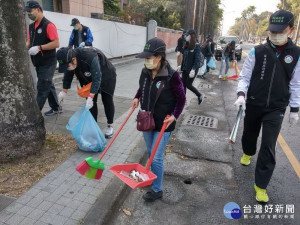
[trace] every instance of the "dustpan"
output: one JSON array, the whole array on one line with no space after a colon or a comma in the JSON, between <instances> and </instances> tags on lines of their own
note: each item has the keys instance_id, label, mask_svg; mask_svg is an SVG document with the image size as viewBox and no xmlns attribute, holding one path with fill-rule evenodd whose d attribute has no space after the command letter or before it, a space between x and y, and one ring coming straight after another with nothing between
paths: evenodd
<instances>
[{"instance_id":1,"label":"dustpan","mask_svg":"<svg viewBox=\"0 0 300 225\"><path fill-rule=\"evenodd\" d=\"M229 77L227 77L227 79L232 80L237 80L239 77L238 70L240 72L238 68L236 62L235 64L235 74Z\"/></svg>"},{"instance_id":2,"label":"dustpan","mask_svg":"<svg viewBox=\"0 0 300 225\"><path fill-rule=\"evenodd\" d=\"M125 183L133 189L151 185L153 182L157 177L155 174L150 171L150 167L152 163L153 159L155 155L160 142L166 128L167 124L168 123L164 123L154 146L149 159L147 163L146 167L143 166L137 163L129 164L125 164L115 165L110 168L110 171L114 174ZM128 177L121 174L121 170L127 173L129 173L133 170L135 170L139 172L147 175L149 179L146 180L141 182L138 182ZM166 116L165 120L169 118L171 116Z\"/></svg>"}]
</instances>

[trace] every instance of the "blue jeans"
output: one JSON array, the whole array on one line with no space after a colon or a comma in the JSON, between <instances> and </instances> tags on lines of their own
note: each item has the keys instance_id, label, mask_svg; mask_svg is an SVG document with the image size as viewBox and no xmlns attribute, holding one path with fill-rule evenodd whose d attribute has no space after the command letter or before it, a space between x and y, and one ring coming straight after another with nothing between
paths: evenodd
<instances>
[{"instance_id":1,"label":"blue jeans","mask_svg":"<svg viewBox=\"0 0 300 225\"><path fill-rule=\"evenodd\" d=\"M172 132L165 132L163 135L151 165L151 171L158 177L153 182L152 186L152 190L156 192L158 191L162 191L162 186L164 170L164 151L167 144L168 143L171 136ZM151 153L160 132L156 131L151 131L149 132L143 132L144 139L146 144L148 156L149 159L151 154Z\"/></svg>"},{"instance_id":2,"label":"blue jeans","mask_svg":"<svg viewBox=\"0 0 300 225\"><path fill-rule=\"evenodd\" d=\"M229 68L229 56L225 56L225 60L226 66L225 71L225 75L227 75ZM223 60L221 60L221 67L220 68L219 75L222 75L223 73L222 74L223 70Z\"/></svg>"}]
</instances>

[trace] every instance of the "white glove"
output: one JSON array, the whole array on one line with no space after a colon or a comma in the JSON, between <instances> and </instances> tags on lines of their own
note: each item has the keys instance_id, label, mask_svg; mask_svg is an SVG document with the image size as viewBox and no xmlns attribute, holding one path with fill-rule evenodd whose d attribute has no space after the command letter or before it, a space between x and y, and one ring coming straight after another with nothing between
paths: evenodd
<instances>
[{"instance_id":1,"label":"white glove","mask_svg":"<svg viewBox=\"0 0 300 225\"><path fill-rule=\"evenodd\" d=\"M79 48L85 47L85 42L81 42L83 43L80 43Z\"/></svg>"},{"instance_id":2,"label":"white glove","mask_svg":"<svg viewBox=\"0 0 300 225\"><path fill-rule=\"evenodd\" d=\"M291 126L297 125L296 124L299 118L298 113L299 112L290 112L289 117L289 122Z\"/></svg>"},{"instance_id":3,"label":"white glove","mask_svg":"<svg viewBox=\"0 0 300 225\"><path fill-rule=\"evenodd\" d=\"M178 66L177 69L177 71L181 71L181 66Z\"/></svg>"},{"instance_id":4,"label":"white glove","mask_svg":"<svg viewBox=\"0 0 300 225\"><path fill-rule=\"evenodd\" d=\"M58 96L58 100L59 104L61 103L66 95L67 94L63 91L61 91Z\"/></svg>"},{"instance_id":5,"label":"white glove","mask_svg":"<svg viewBox=\"0 0 300 225\"><path fill-rule=\"evenodd\" d=\"M236 107L238 111L241 105L242 107L242 109L245 110L246 109L245 102L246 104L245 99L245 97L243 96L239 96L235 103L234 104Z\"/></svg>"},{"instance_id":6,"label":"white glove","mask_svg":"<svg viewBox=\"0 0 300 225\"><path fill-rule=\"evenodd\" d=\"M222 59L222 62L225 63L225 59Z\"/></svg>"},{"instance_id":7,"label":"white glove","mask_svg":"<svg viewBox=\"0 0 300 225\"><path fill-rule=\"evenodd\" d=\"M39 53L39 51L40 51L38 46L35 46L31 47L28 51L29 54L31 55L35 55Z\"/></svg>"},{"instance_id":8,"label":"white glove","mask_svg":"<svg viewBox=\"0 0 300 225\"><path fill-rule=\"evenodd\" d=\"M86 106L89 108L87 109L91 109L93 106L93 99L90 97L88 97L86 101Z\"/></svg>"},{"instance_id":9,"label":"white glove","mask_svg":"<svg viewBox=\"0 0 300 225\"><path fill-rule=\"evenodd\" d=\"M181 54L178 50L177 52L177 56L179 56Z\"/></svg>"},{"instance_id":10,"label":"white glove","mask_svg":"<svg viewBox=\"0 0 300 225\"><path fill-rule=\"evenodd\" d=\"M195 70L192 69L189 74L190 79L191 78L194 78L195 76Z\"/></svg>"}]
</instances>

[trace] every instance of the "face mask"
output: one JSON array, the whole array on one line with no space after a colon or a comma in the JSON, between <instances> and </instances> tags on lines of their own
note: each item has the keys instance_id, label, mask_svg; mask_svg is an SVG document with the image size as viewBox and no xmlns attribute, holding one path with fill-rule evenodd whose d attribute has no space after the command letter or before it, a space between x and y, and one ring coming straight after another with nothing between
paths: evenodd
<instances>
[{"instance_id":1,"label":"face mask","mask_svg":"<svg viewBox=\"0 0 300 225\"><path fill-rule=\"evenodd\" d=\"M28 18L33 21L37 20L36 19L36 18L32 13L28 13Z\"/></svg>"},{"instance_id":2,"label":"face mask","mask_svg":"<svg viewBox=\"0 0 300 225\"><path fill-rule=\"evenodd\" d=\"M74 30L78 30L79 28L76 26L74 26Z\"/></svg>"},{"instance_id":3,"label":"face mask","mask_svg":"<svg viewBox=\"0 0 300 225\"><path fill-rule=\"evenodd\" d=\"M157 64L153 64L153 61L155 60L151 59L145 59L145 63L144 63L146 68L151 70L156 68L157 66Z\"/></svg>"},{"instance_id":4,"label":"face mask","mask_svg":"<svg viewBox=\"0 0 300 225\"><path fill-rule=\"evenodd\" d=\"M71 66L70 65L67 69L68 71L72 71L76 69L75 67Z\"/></svg>"},{"instance_id":5,"label":"face mask","mask_svg":"<svg viewBox=\"0 0 300 225\"><path fill-rule=\"evenodd\" d=\"M186 42L189 42L190 40L189 36L186 36L185 38Z\"/></svg>"},{"instance_id":6,"label":"face mask","mask_svg":"<svg viewBox=\"0 0 300 225\"><path fill-rule=\"evenodd\" d=\"M275 45L280 45L278 46L285 44L287 42L288 38L288 33L272 34L274 33L269 32L269 38L271 42Z\"/></svg>"}]
</instances>

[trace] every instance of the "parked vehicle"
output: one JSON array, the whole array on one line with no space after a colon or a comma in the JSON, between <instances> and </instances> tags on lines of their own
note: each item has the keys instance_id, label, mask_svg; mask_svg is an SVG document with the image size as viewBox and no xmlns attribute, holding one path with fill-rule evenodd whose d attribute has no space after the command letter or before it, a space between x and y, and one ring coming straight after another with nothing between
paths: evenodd
<instances>
[{"instance_id":1,"label":"parked vehicle","mask_svg":"<svg viewBox=\"0 0 300 225\"><path fill-rule=\"evenodd\" d=\"M238 38L235 36L223 36L218 38L216 49L215 52L215 58L219 61L220 61L222 56L222 52L226 44L227 44L232 41L235 41L236 45L236 53L235 55L237 60L241 60L242 53L242 49L240 45L243 42L240 42Z\"/></svg>"}]
</instances>

